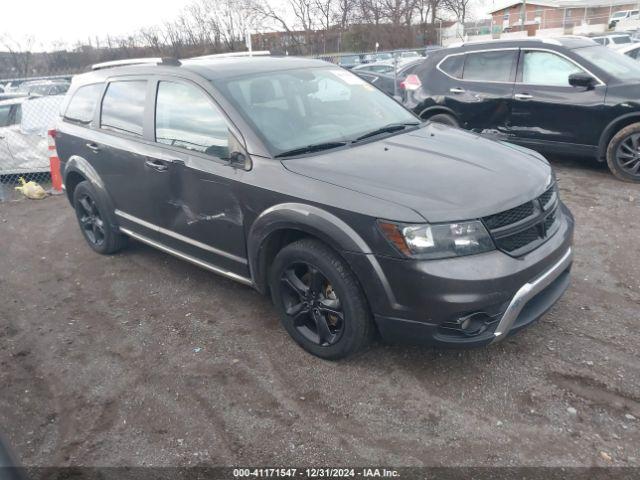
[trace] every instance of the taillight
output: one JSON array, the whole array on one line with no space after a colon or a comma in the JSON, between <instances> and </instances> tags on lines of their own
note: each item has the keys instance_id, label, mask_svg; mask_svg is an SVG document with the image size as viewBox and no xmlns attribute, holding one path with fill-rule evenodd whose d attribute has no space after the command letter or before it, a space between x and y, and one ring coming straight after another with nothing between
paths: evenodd
<instances>
[{"instance_id":1,"label":"taillight","mask_svg":"<svg viewBox=\"0 0 640 480\"><path fill-rule=\"evenodd\" d=\"M418 76L414 74L409 74L400 84L401 88L403 88L406 90L416 90L420 88L421 86L421 82Z\"/></svg>"}]
</instances>

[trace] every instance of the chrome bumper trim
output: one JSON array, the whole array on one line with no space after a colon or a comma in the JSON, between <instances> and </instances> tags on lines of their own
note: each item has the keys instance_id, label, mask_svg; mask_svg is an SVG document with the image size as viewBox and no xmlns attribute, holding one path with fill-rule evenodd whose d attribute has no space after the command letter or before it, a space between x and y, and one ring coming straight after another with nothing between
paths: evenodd
<instances>
[{"instance_id":1,"label":"chrome bumper trim","mask_svg":"<svg viewBox=\"0 0 640 480\"><path fill-rule=\"evenodd\" d=\"M500 321L494 333L493 343L497 342L505 338L512 327L516 319L528 301L547 287L563 273L571 264L573 255L570 247L562 258L548 270L534 280L523 285L515 294Z\"/></svg>"}]
</instances>

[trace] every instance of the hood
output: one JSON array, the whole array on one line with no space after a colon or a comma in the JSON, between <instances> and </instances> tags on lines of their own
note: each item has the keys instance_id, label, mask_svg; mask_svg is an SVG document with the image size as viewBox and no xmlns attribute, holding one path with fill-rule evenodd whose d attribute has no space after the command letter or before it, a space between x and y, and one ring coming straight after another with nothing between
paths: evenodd
<instances>
[{"instance_id":1,"label":"hood","mask_svg":"<svg viewBox=\"0 0 640 480\"><path fill-rule=\"evenodd\" d=\"M285 168L298 174L333 184L411 208L430 222L440 222L473 219L503 211L529 201L542 193L552 180L552 171L544 157L528 149L487 139L465 131L434 123L416 130L382 140L325 153L282 161Z\"/></svg>"}]
</instances>

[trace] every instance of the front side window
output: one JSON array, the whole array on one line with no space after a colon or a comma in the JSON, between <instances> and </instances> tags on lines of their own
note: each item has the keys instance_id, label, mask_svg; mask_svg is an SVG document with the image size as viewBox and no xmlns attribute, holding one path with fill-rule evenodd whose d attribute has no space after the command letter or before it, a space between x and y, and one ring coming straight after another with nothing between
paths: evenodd
<instances>
[{"instance_id":1,"label":"front side window","mask_svg":"<svg viewBox=\"0 0 640 480\"><path fill-rule=\"evenodd\" d=\"M102 103L101 128L110 130L121 133L137 136L142 136L143 132L143 123L147 84L146 80L134 80L132 81L116 81L109 84Z\"/></svg>"},{"instance_id":2,"label":"front side window","mask_svg":"<svg viewBox=\"0 0 640 480\"><path fill-rule=\"evenodd\" d=\"M270 152L276 156L290 150L324 143L352 141L364 134L392 124L419 124L419 119L391 98L353 73L334 67L317 67L302 69L293 69L215 80L214 84L228 100L232 102L238 111L263 139Z\"/></svg>"},{"instance_id":3,"label":"front side window","mask_svg":"<svg viewBox=\"0 0 640 480\"><path fill-rule=\"evenodd\" d=\"M156 106L155 128L156 142L206 154L221 158L228 158L229 133L226 120L222 114L203 91L194 86L180 83L161 81L158 87Z\"/></svg>"},{"instance_id":4,"label":"front side window","mask_svg":"<svg viewBox=\"0 0 640 480\"><path fill-rule=\"evenodd\" d=\"M569 76L574 73L579 73L584 71L572 62L551 52L535 51L525 51L524 56L522 82L526 84L533 84L555 86L570 86L569 81Z\"/></svg>"},{"instance_id":5,"label":"front side window","mask_svg":"<svg viewBox=\"0 0 640 480\"><path fill-rule=\"evenodd\" d=\"M93 118L96 104L98 103L99 96L103 88L103 84L100 83L83 86L77 89L70 101L64 114L64 118L86 124L90 123Z\"/></svg>"},{"instance_id":6,"label":"front side window","mask_svg":"<svg viewBox=\"0 0 640 480\"><path fill-rule=\"evenodd\" d=\"M502 51L493 51L468 53L465 60L463 72L463 79L467 80L480 81L508 82L512 81L512 70L517 51L513 50L504 50Z\"/></svg>"}]
</instances>

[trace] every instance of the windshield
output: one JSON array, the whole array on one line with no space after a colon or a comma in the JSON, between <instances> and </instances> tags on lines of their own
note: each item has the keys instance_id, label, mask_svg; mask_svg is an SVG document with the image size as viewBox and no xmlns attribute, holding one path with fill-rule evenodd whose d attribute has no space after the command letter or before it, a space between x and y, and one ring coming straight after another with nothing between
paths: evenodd
<instances>
[{"instance_id":1,"label":"windshield","mask_svg":"<svg viewBox=\"0 0 640 480\"><path fill-rule=\"evenodd\" d=\"M350 142L367 133L392 124L417 123L418 119L394 100L354 74L335 67L285 70L214 81L215 85L233 102L239 111L261 136L272 154L277 155L287 151L328 142Z\"/></svg>"},{"instance_id":2,"label":"windshield","mask_svg":"<svg viewBox=\"0 0 640 480\"><path fill-rule=\"evenodd\" d=\"M592 46L590 47L580 48L573 50L577 55L592 63L602 70L615 77L621 80L640 80L640 63L633 59L625 55L607 48L599 46Z\"/></svg>"},{"instance_id":3,"label":"windshield","mask_svg":"<svg viewBox=\"0 0 640 480\"><path fill-rule=\"evenodd\" d=\"M612 18L616 19L618 18L622 18L626 17L627 13L626 11L620 11L622 12L617 12L612 15Z\"/></svg>"}]
</instances>

